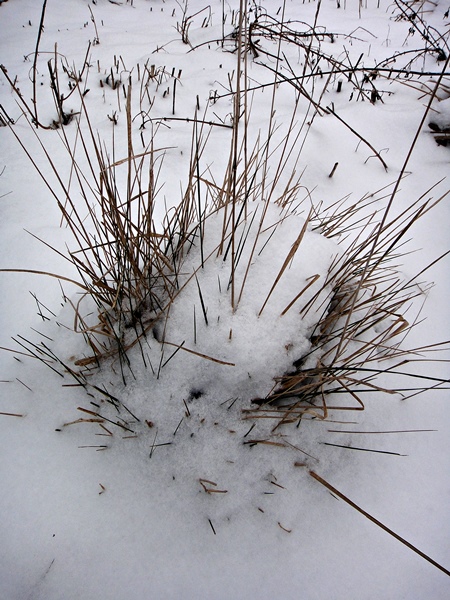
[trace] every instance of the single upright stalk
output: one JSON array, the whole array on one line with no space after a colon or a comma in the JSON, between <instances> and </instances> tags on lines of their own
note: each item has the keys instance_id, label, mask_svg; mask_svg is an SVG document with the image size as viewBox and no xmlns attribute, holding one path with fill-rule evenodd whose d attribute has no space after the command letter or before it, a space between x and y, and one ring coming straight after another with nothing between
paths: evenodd
<instances>
[{"instance_id":1,"label":"single upright stalk","mask_svg":"<svg viewBox=\"0 0 450 600\"><path fill-rule=\"evenodd\" d=\"M232 223L231 242L231 301L232 309L234 312L236 308L235 297L235 240L236 218L236 202L237 180L238 150L238 141L239 137L238 132L239 128L241 101L241 72L242 50L242 31L245 6L244 0L240 0L238 34L237 45L238 43L237 62L237 77L234 107L233 130L232 165L231 180Z\"/></svg>"},{"instance_id":2,"label":"single upright stalk","mask_svg":"<svg viewBox=\"0 0 450 600\"><path fill-rule=\"evenodd\" d=\"M274 127L275 99L277 88L278 75L281 52L281 43L284 20L286 0L283 1L281 20L281 29L278 41L278 47L275 71L275 76L273 84L270 114L265 152L265 156L263 162L262 185L261 198L264 202L264 206L260 221L259 223L258 232L255 238L246 269L239 295L238 303L242 297L249 270L254 254L256 248L256 244L263 226L264 221L267 211L270 193L267 199L265 196L267 173L269 158L270 143Z\"/></svg>"},{"instance_id":3,"label":"single upright stalk","mask_svg":"<svg viewBox=\"0 0 450 600\"><path fill-rule=\"evenodd\" d=\"M32 71L32 75L33 93L32 100L34 112L33 115L35 127L39 127L37 107L36 79L37 65L37 61L41 36L44 28L44 22L47 0L44 0L41 15L38 31L34 56Z\"/></svg>"}]
</instances>

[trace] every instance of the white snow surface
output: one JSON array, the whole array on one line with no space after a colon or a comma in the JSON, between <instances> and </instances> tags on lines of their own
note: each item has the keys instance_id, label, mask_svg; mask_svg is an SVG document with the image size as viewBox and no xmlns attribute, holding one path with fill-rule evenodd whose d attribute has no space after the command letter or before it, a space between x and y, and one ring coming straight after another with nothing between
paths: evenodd
<instances>
[{"instance_id":1,"label":"white snow surface","mask_svg":"<svg viewBox=\"0 0 450 600\"><path fill-rule=\"evenodd\" d=\"M369 147L331 115L315 116L302 148L296 174L302 173L298 202L269 238L282 209L271 205L239 307L233 312L227 287L229 273L213 252L222 223L220 214L207 217L204 254L211 257L190 284L175 301L166 324L165 339L175 344L161 352L157 339L149 338L145 351L151 366L145 367L137 350L131 356L133 374L123 384L116 360L109 360L96 377L140 419L131 432L103 429L96 423L70 423L88 415L76 409L91 407L85 391L23 354L14 339L45 340L64 361L87 353L82 338L70 331L74 318L56 279L23 272L1 272L0 346L15 350L2 352L0 368L0 598L5 600L238 599L445 599L450 595L449 577L332 494L309 475L310 468L362 508L440 564L450 570L450 453L448 391L425 392L403 401L401 396L373 392L365 398L365 412L331 413L326 421L312 420L279 432L284 447L243 442L264 438L273 423L242 419L252 399L268 395L276 378L309 349L316 313L303 320L295 309L280 313L316 273L323 279L340 246L310 228L259 317L260 311L313 203L331 206L343 198L349 203L371 194L381 211L403 165L428 101L425 91L437 77L416 77L408 86L389 78L379 82L383 102L362 101L344 76L339 94L336 81L326 89L321 105L330 105L381 154L388 166L387 172ZM57 51L78 68L97 33L100 43L90 47L86 102L92 125L109 147L114 133L116 160L126 157L126 121L122 91L100 86L113 68L124 84L132 75L137 103L136 72L146 63L180 75L173 116L173 77L148 89L154 101L149 116L192 118L198 103L204 112L212 93L224 94L237 63L232 43L221 48L222 14L227 14L225 34L232 33L231 17L239 2L189 0L189 45L183 44L177 28L185 3L168 0L107 1L48 1L38 63L38 104L40 121L48 123L56 116L50 93L47 60ZM14 130L56 190L56 182L32 129L20 112L6 78L0 75L0 104L16 124L0 128L0 268L45 271L76 279L75 268L36 237L62 251L74 241L61 225L58 205L13 135ZM317 24L335 35L322 43L322 51L369 65L423 43L387 0L332 2L321 2ZM29 0L0 2L0 59L28 103L32 95L31 72L42 3ZM438 198L448 192L449 148L437 146L425 123L410 159L393 208L398 214L422 195ZM415 224L399 268L407 280L448 249L449 204L446 198ZM430 268L421 279L435 283L406 342L411 348L449 339L449 294L448 259ZM156 139L166 149L157 218L178 201L191 147L191 123L165 120ZM219 182L229 154L230 130L214 128L202 161ZM38 131L62 178L70 178L70 165L57 131ZM272 92L255 93L251 111L252 135L266 134ZM312 25L319 3L286 0L286 17ZM282 133L291 115L294 96L291 86L279 85L276 120ZM426 21L442 32L449 31L448 4L424 2ZM233 107L226 95L208 108L204 118L229 124ZM416 366L417 374L448 378L447 354ZM444 85L432 106L433 120L445 127L450 115ZM255 86L272 80L272 73L250 60L248 78ZM429 54L413 67L437 73L443 65ZM199 264L198 247L183 262L184 277L190 277ZM271 15L281 14L279 0L261 0L260 5ZM64 282L64 293L76 302L77 288ZM354 451L326 443L370 449L378 452ZM72 95L67 104L76 113L80 106ZM295 118L312 119L304 106ZM307 301L317 288L310 286L301 301ZM73 141L75 124L64 128ZM208 325L204 318L198 288L205 304ZM148 144L150 123L141 131ZM142 134L136 126L135 149ZM256 202L248 210L261 212ZM260 46L274 49L265 39ZM109 118L118 114L117 126Z\"/></svg>"}]
</instances>

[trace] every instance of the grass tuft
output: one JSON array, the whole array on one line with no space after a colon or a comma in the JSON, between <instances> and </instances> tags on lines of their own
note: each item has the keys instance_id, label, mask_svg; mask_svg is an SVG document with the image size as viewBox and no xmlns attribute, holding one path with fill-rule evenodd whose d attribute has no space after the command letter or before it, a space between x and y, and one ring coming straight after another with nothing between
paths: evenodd
<instances>
[{"instance_id":1,"label":"grass tuft","mask_svg":"<svg viewBox=\"0 0 450 600\"><path fill-rule=\"evenodd\" d=\"M55 355L47 339L36 344L20 336L16 340L23 350L60 374L68 374L90 394L99 395L120 417L111 419L98 410L78 408L94 418L87 421L111 424L135 434L129 423L141 422L120 399L96 383L95 374L106 366L119 369L123 385L136 378L135 355L157 380L181 355L228 368L236 365L219 351L202 351L201 338L215 328L201 274L214 267L219 296L225 296L233 314L237 314L255 289L248 284L259 263L271 252L277 253L274 240L284 223L303 213L302 224L267 290L256 288L258 309L255 320L265 318L284 282L295 281L292 262L301 256L305 237L312 232L337 243L325 274L314 273L298 283L275 315L281 319L294 313L311 324L308 348L294 357L290 371L276 373L270 393L243 397L243 419L273 419L271 434L243 442L287 447L277 436L282 425L299 425L304 416L327 419L330 411L363 411L365 395L376 392L405 398L427 390L448 389L448 380L414 373L415 364L433 353L449 348L447 342L409 348L406 343L410 331L419 326L422 303L431 287L421 276L448 252L407 280L399 265L407 252L408 237L416 223L448 195L430 199L431 188L400 212L396 209L399 186L406 176L408 162L435 99L445 84L449 58L447 37L418 26L424 19L411 20L407 2L394 1L396 18L410 20L426 45L412 57L394 56L366 69L362 56L354 63L346 50L338 60L324 51L324 45L335 41L337 34L319 26L320 2L312 25L284 19L285 5L275 18L256 6L250 12L241 0L239 13L233 15L234 33L221 39L222 49L236 53L236 65L224 93L211 96L202 115L198 94L193 116L180 108L181 72L146 63L129 72L120 56L100 80L103 94L117 92L117 110L125 112L126 144L116 143L117 111L109 146L92 125L88 105L89 45L81 72L62 61L56 51L48 66L57 119L48 126L39 123L35 87L40 33L34 57L32 106L27 103L4 66L0 66L46 158L52 179L41 167L1 106L0 123L9 127L57 202L62 224L71 233L72 245L65 253L54 249L67 260L74 277L27 270L77 285L78 298L63 298L73 311L73 329L85 339L85 352L71 363ZM317 119L337 119L388 171L389 167L378 149L339 114L333 103L325 104L327 93L341 93L344 78L360 101L383 102L386 81L412 85L413 66L422 55L436 56L442 69L417 75L436 78L426 94L427 105L398 177L388 185L353 202L346 197L326 208L303 188L300 166L306 141ZM159 141L171 121L190 132L190 149L179 201L160 197L168 175L164 164L173 148ZM193 341L170 339L167 330L174 307L193 298L200 300L202 320L193 305ZM54 125L71 167L67 182L43 141L43 133ZM270 91L267 126L253 126L252 107L267 87ZM288 86L293 93L292 112L282 124L276 120L280 86ZM177 30L192 52L189 30L199 12L190 16L187 2L182 2ZM167 86L163 98L172 91L171 114L162 116L155 111L156 93ZM264 68L270 79L260 84L248 77L250 60ZM228 148L221 171L211 167L217 141ZM233 101L230 114L221 118L217 104L225 97ZM160 348L160 356L153 364L148 352L150 341ZM293 47L300 55L299 65L291 65L287 57ZM62 96L62 76L71 80L70 96ZM67 97L77 98L78 110L66 112ZM240 332L230 326L227 342L233 345ZM212 15L209 8L202 25L208 27ZM338 166L337 161L327 177L332 178ZM277 219L269 217L277 209Z\"/></svg>"}]
</instances>

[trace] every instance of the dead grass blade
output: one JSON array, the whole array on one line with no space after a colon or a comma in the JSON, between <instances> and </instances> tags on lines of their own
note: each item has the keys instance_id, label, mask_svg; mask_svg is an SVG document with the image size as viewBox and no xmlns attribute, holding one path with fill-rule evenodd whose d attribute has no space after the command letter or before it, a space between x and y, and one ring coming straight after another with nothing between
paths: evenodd
<instances>
[{"instance_id":1,"label":"dead grass blade","mask_svg":"<svg viewBox=\"0 0 450 600\"><path fill-rule=\"evenodd\" d=\"M389 528L380 521L361 508L342 493L313 471L309 471L310 476L312 477L331 492L333 494L344 501L361 514L406 546L411 550L416 553L435 567L450 577L450 571L432 559L409 542Z\"/></svg>"}]
</instances>

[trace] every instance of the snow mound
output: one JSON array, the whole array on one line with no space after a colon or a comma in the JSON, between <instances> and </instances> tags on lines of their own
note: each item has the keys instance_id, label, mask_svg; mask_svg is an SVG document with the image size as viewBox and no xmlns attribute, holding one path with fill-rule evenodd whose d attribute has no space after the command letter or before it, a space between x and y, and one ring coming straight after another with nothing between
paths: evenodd
<instances>
[{"instance_id":1,"label":"snow mound","mask_svg":"<svg viewBox=\"0 0 450 600\"><path fill-rule=\"evenodd\" d=\"M225 207L212 212L203 222L202 232L186 252L178 276L180 292L151 332L128 352L126 368L117 356L104 362L98 372L89 379L96 390L107 389L109 396L98 398L84 409L108 419L94 425L96 434L110 435L104 447L130 448L129 439L134 439L142 457L163 461L162 472L172 471L174 479L188 481L208 493L218 492L215 479L237 463L241 467L231 470L235 477L250 469L245 477L255 478L254 464L248 468L249 448L260 447L252 454L259 462L273 446L288 448L293 455L290 464L306 454L291 446L300 436L296 428L288 435L271 433L274 423L265 419L247 420L245 410L255 406L251 401L267 397L276 386L275 379L292 370L294 363L311 351L311 334L320 318L329 291L324 282L339 249L334 242L318 233L310 231L303 216L271 203L255 202L249 205L247 217L236 228L234 283L235 305L233 309L230 271L231 243L227 235L223 253L218 255L226 211ZM60 356L75 345L60 336L54 353ZM300 310L314 296L316 308L301 316ZM264 477L267 473L266 457L262 464Z\"/></svg>"}]
</instances>

